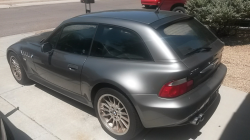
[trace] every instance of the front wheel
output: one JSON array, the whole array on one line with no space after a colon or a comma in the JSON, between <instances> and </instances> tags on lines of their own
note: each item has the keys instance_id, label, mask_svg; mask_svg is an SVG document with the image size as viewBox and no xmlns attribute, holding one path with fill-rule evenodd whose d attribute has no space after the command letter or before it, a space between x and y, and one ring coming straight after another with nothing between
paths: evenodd
<instances>
[{"instance_id":1,"label":"front wheel","mask_svg":"<svg viewBox=\"0 0 250 140\"><path fill-rule=\"evenodd\" d=\"M109 134L113 137L117 139L128 140L136 136L143 128L142 124L136 111L127 98L119 92L113 89L109 88L103 88L98 91L94 101L94 105L95 109L98 119L101 124L102 128Z\"/></svg>"},{"instance_id":2,"label":"front wheel","mask_svg":"<svg viewBox=\"0 0 250 140\"><path fill-rule=\"evenodd\" d=\"M26 85L31 83L31 81L27 76L25 71L20 62L20 61L15 53L11 52L9 55L8 60L9 58L9 63L12 73L14 77L17 82L23 85Z\"/></svg>"}]
</instances>

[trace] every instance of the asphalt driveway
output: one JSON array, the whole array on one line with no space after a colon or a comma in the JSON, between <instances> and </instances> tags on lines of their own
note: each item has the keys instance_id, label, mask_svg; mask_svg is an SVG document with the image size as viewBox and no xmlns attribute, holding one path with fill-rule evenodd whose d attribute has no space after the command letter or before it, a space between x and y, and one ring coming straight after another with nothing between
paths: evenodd
<instances>
[{"instance_id":1,"label":"asphalt driveway","mask_svg":"<svg viewBox=\"0 0 250 140\"><path fill-rule=\"evenodd\" d=\"M35 32L0 38L0 91L0 116L6 121L17 140L27 140L31 139L42 140L55 140L59 139L66 140L109 140L114 139L103 131L94 113L94 110L88 107L51 90L41 85L37 84L26 86L21 86L14 80L7 62L5 52L7 47L17 41L26 37L40 33L40 32ZM220 95L206 114L206 119L200 125L196 126L189 125L171 128L165 128L147 129L139 135L136 139L153 140L164 140L168 139L187 140L193 139L204 140L214 140L218 139L225 140L250 140L250 113L249 109L250 105L250 94L239 91L228 87L222 86L219 91Z\"/></svg>"}]
</instances>

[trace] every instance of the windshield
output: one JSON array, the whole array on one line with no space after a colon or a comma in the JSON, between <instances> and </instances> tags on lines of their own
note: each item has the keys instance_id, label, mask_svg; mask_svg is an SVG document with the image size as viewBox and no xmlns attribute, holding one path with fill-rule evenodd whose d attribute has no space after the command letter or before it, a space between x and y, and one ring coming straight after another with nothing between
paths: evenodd
<instances>
[{"instance_id":1,"label":"windshield","mask_svg":"<svg viewBox=\"0 0 250 140\"><path fill-rule=\"evenodd\" d=\"M217 39L207 28L200 23L194 19L189 19L191 20L187 20L173 24L169 26L165 26L161 27L157 30L161 35L169 46L171 46L175 51L182 59L186 57L187 55L196 50L203 47L206 47Z\"/></svg>"}]
</instances>

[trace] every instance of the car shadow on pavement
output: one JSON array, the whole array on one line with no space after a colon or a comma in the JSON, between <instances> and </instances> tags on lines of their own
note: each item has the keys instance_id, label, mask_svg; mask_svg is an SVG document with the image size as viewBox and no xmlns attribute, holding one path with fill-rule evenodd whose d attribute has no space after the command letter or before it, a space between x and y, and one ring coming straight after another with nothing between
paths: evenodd
<instances>
[{"instance_id":1,"label":"car shadow on pavement","mask_svg":"<svg viewBox=\"0 0 250 140\"><path fill-rule=\"evenodd\" d=\"M32 138L31 138L25 133L19 129L14 125L11 122L8 118L10 116L18 110L18 108L17 108L13 109L13 110L9 112L5 115L0 111L0 117L3 121L3 122L5 129L7 137L7 140L32 140Z\"/></svg>"},{"instance_id":2,"label":"car shadow on pavement","mask_svg":"<svg viewBox=\"0 0 250 140\"><path fill-rule=\"evenodd\" d=\"M95 117L95 113L94 109L87 106L79 102L68 97L61 94L46 87L40 84L35 84L35 88L36 87L53 96L71 105Z\"/></svg>"},{"instance_id":3,"label":"car shadow on pavement","mask_svg":"<svg viewBox=\"0 0 250 140\"><path fill-rule=\"evenodd\" d=\"M202 128L208 121L214 113L218 106L220 101L220 94L219 94L214 102L210 107L205 114L205 118L203 122L196 126L192 125L188 125L173 127L161 128L157 128L147 129L139 134L134 140L167 140L165 139L174 140L183 140L196 139L201 133L200 131Z\"/></svg>"},{"instance_id":4,"label":"car shadow on pavement","mask_svg":"<svg viewBox=\"0 0 250 140\"><path fill-rule=\"evenodd\" d=\"M250 91L248 94L237 110L236 113L235 111L229 122L225 128L220 138L220 140L250 140Z\"/></svg>"}]
</instances>

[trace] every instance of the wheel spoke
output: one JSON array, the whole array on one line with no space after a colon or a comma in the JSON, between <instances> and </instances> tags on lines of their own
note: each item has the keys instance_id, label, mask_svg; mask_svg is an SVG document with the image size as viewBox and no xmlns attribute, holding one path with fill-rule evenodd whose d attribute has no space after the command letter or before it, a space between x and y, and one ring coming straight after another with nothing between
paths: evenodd
<instances>
[{"instance_id":1,"label":"wheel spoke","mask_svg":"<svg viewBox=\"0 0 250 140\"><path fill-rule=\"evenodd\" d=\"M110 107L111 105L111 103L105 99L104 100Z\"/></svg>"},{"instance_id":2,"label":"wheel spoke","mask_svg":"<svg viewBox=\"0 0 250 140\"><path fill-rule=\"evenodd\" d=\"M22 75L20 67L18 63L18 62L14 56L11 56L10 59L10 64L12 72L16 80L21 80L22 79Z\"/></svg>"},{"instance_id":3,"label":"wheel spoke","mask_svg":"<svg viewBox=\"0 0 250 140\"><path fill-rule=\"evenodd\" d=\"M121 111L126 108L123 107L119 109L121 110L119 111Z\"/></svg>"},{"instance_id":4,"label":"wheel spoke","mask_svg":"<svg viewBox=\"0 0 250 140\"><path fill-rule=\"evenodd\" d=\"M15 71L18 73L21 74L21 70L19 69Z\"/></svg>"},{"instance_id":5,"label":"wheel spoke","mask_svg":"<svg viewBox=\"0 0 250 140\"><path fill-rule=\"evenodd\" d=\"M16 75L19 79L20 75L17 71Z\"/></svg>"},{"instance_id":6,"label":"wheel spoke","mask_svg":"<svg viewBox=\"0 0 250 140\"><path fill-rule=\"evenodd\" d=\"M113 103L109 96L108 97L110 104L112 104Z\"/></svg>"},{"instance_id":7,"label":"wheel spoke","mask_svg":"<svg viewBox=\"0 0 250 140\"><path fill-rule=\"evenodd\" d=\"M111 118L107 120L107 124L108 123L113 119L114 120L112 117Z\"/></svg>"},{"instance_id":8,"label":"wheel spoke","mask_svg":"<svg viewBox=\"0 0 250 140\"><path fill-rule=\"evenodd\" d=\"M121 115L127 115L125 116L129 115L125 112L120 112Z\"/></svg>"},{"instance_id":9,"label":"wheel spoke","mask_svg":"<svg viewBox=\"0 0 250 140\"><path fill-rule=\"evenodd\" d=\"M128 128L128 125L121 119L122 124L127 128Z\"/></svg>"},{"instance_id":10,"label":"wheel spoke","mask_svg":"<svg viewBox=\"0 0 250 140\"><path fill-rule=\"evenodd\" d=\"M117 130L118 131L119 131L119 127L120 129L118 121L114 121L116 122Z\"/></svg>"},{"instance_id":11,"label":"wheel spoke","mask_svg":"<svg viewBox=\"0 0 250 140\"><path fill-rule=\"evenodd\" d=\"M111 116L110 113L106 114L107 113L103 113L102 116L104 117Z\"/></svg>"},{"instance_id":12,"label":"wheel spoke","mask_svg":"<svg viewBox=\"0 0 250 140\"><path fill-rule=\"evenodd\" d=\"M108 110L110 107L108 104L104 103L102 103L102 106L107 108Z\"/></svg>"},{"instance_id":13,"label":"wheel spoke","mask_svg":"<svg viewBox=\"0 0 250 140\"><path fill-rule=\"evenodd\" d=\"M113 118L112 124L113 124L112 128L114 128L115 124L115 120Z\"/></svg>"},{"instance_id":14,"label":"wheel spoke","mask_svg":"<svg viewBox=\"0 0 250 140\"><path fill-rule=\"evenodd\" d=\"M124 127L120 119L119 121L118 121L120 126L121 126L122 131L123 131Z\"/></svg>"},{"instance_id":15,"label":"wheel spoke","mask_svg":"<svg viewBox=\"0 0 250 140\"><path fill-rule=\"evenodd\" d=\"M13 59L13 64L16 66L18 66L18 63L14 60Z\"/></svg>"},{"instance_id":16,"label":"wheel spoke","mask_svg":"<svg viewBox=\"0 0 250 140\"><path fill-rule=\"evenodd\" d=\"M100 108L100 110L109 112L109 110L105 108L101 107L103 108Z\"/></svg>"},{"instance_id":17,"label":"wheel spoke","mask_svg":"<svg viewBox=\"0 0 250 140\"><path fill-rule=\"evenodd\" d=\"M13 65L15 64L11 64L11 66L14 70L15 69L17 68Z\"/></svg>"},{"instance_id":18,"label":"wheel spoke","mask_svg":"<svg viewBox=\"0 0 250 140\"><path fill-rule=\"evenodd\" d=\"M16 63L14 59L11 60L11 61L14 66L15 64Z\"/></svg>"},{"instance_id":19,"label":"wheel spoke","mask_svg":"<svg viewBox=\"0 0 250 140\"><path fill-rule=\"evenodd\" d=\"M122 119L126 121L129 122L129 120L123 116L121 116L121 120Z\"/></svg>"}]
</instances>

